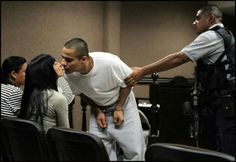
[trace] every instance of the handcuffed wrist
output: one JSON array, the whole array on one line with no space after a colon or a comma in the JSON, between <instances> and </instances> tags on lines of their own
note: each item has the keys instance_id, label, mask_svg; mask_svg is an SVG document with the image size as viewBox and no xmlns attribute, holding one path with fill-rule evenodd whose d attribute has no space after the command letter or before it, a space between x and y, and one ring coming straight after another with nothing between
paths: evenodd
<instances>
[{"instance_id":1,"label":"handcuffed wrist","mask_svg":"<svg viewBox=\"0 0 236 162\"><path fill-rule=\"evenodd\" d=\"M101 112L106 113L106 110L104 109L98 109L99 114Z\"/></svg>"},{"instance_id":2,"label":"handcuffed wrist","mask_svg":"<svg viewBox=\"0 0 236 162\"><path fill-rule=\"evenodd\" d=\"M121 108L119 109L116 108L114 111L123 111Z\"/></svg>"}]
</instances>

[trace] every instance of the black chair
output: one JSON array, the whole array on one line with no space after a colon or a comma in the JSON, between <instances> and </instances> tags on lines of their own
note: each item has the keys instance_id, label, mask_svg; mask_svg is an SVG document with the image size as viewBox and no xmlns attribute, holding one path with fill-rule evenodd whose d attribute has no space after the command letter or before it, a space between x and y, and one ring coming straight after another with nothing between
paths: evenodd
<instances>
[{"instance_id":1,"label":"black chair","mask_svg":"<svg viewBox=\"0 0 236 162\"><path fill-rule=\"evenodd\" d=\"M1 142L0 140L1 144L1 161L13 161L13 159L9 146L8 137L6 131L4 130L3 123L3 116L1 116Z\"/></svg>"},{"instance_id":2,"label":"black chair","mask_svg":"<svg viewBox=\"0 0 236 162\"><path fill-rule=\"evenodd\" d=\"M27 120L16 118L6 118L4 117L1 121L1 126L2 130L5 134L4 146L8 146L8 150L10 151L12 158L11 160L16 161L45 161L49 160L47 142L46 144L45 134L42 128L39 124L29 120Z\"/></svg>"},{"instance_id":3,"label":"black chair","mask_svg":"<svg viewBox=\"0 0 236 162\"><path fill-rule=\"evenodd\" d=\"M185 145L180 144L164 143L156 143L149 145L149 146L146 151L145 156L145 160L148 161L235 161L235 159L233 156L219 152L201 148Z\"/></svg>"},{"instance_id":4,"label":"black chair","mask_svg":"<svg viewBox=\"0 0 236 162\"><path fill-rule=\"evenodd\" d=\"M95 135L87 132L71 129L65 128L53 127L48 130L47 135L49 147L50 154L55 158L51 160L58 161L109 161L109 158L105 147L101 139Z\"/></svg>"}]
</instances>

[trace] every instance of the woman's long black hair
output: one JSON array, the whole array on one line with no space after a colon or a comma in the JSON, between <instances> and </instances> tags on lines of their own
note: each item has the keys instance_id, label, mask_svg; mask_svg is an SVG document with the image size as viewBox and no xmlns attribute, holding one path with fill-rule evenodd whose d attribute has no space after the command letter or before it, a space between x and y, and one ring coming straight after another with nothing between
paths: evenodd
<instances>
[{"instance_id":1,"label":"woman's long black hair","mask_svg":"<svg viewBox=\"0 0 236 162\"><path fill-rule=\"evenodd\" d=\"M43 127L43 113L46 113L48 104L47 105L47 101L48 97L46 92L45 94L45 90L47 90L52 89L57 91L57 80L58 78L53 66L56 60L51 56L48 54L40 54L40 55L33 59L28 65L26 71L25 85L22 100L21 106L21 110L19 116L18 115L19 118L28 119L32 117L32 113L35 117L34 121L35 120L36 122L40 122Z\"/></svg>"}]
</instances>

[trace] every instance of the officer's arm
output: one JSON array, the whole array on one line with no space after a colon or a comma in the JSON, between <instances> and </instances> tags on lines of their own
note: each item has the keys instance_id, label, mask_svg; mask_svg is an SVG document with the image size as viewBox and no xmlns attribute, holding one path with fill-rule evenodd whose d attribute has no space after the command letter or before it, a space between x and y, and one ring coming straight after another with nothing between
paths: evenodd
<instances>
[{"instance_id":1,"label":"officer's arm","mask_svg":"<svg viewBox=\"0 0 236 162\"><path fill-rule=\"evenodd\" d=\"M144 75L144 76L150 74L157 72L160 72L168 70L174 68L183 64L187 62L191 61L189 57L185 54L182 52L176 52L178 53L174 53L167 56L162 59L159 60L155 62L142 67Z\"/></svg>"},{"instance_id":2,"label":"officer's arm","mask_svg":"<svg viewBox=\"0 0 236 162\"><path fill-rule=\"evenodd\" d=\"M153 73L165 71L176 67L181 65L187 62L191 61L191 60L188 56L181 52L176 52L178 53L171 54L165 57L164 58L152 63L142 67L136 67L132 68L133 70L132 74L129 75L125 80L127 86L133 86L138 83L138 81L144 77L145 76Z\"/></svg>"}]
</instances>

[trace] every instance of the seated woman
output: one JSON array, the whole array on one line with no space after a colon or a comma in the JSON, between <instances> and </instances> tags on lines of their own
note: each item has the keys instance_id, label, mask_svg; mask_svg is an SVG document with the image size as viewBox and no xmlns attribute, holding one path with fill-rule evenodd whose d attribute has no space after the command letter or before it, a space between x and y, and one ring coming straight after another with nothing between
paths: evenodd
<instances>
[{"instance_id":1,"label":"seated woman","mask_svg":"<svg viewBox=\"0 0 236 162\"><path fill-rule=\"evenodd\" d=\"M41 54L32 60L27 67L26 72L25 85L23 94L20 115L19 113L19 118L28 119L35 121L42 125L42 126L46 133L48 129L52 127L62 127L69 128L68 110L68 106L66 98L62 94L58 92L57 87L57 81L58 77L64 76L64 67L51 56L47 54Z\"/></svg>"},{"instance_id":2,"label":"seated woman","mask_svg":"<svg viewBox=\"0 0 236 162\"><path fill-rule=\"evenodd\" d=\"M20 109L22 96L23 92L19 87L25 84L25 73L27 66L26 59L22 57L18 56L10 56L3 61L1 68L1 116L6 117L17 117L18 113Z\"/></svg>"}]
</instances>

